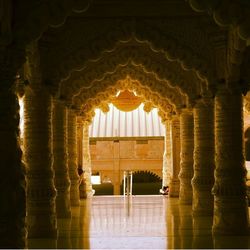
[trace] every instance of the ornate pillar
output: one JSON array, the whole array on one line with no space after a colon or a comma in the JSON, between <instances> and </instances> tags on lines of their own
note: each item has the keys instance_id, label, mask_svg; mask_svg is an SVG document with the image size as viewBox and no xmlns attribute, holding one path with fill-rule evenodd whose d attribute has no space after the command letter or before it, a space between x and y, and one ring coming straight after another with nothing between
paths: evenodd
<instances>
[{"instance_id":1,"label":"ornate pillar","mask_svg":"<svg viewBox=\"0 0 250 250\"><path fill-rule=\"evenodd\" d=\"M65 106L63 102L58 100L54 100L53 119L53 151L54 161L53 166L55 173L55 186L57 190L56 207L57 217L64 218L71 217L70 198L70 183L68 167L67 139L66 121L67 117L67 111Z\"/></svg>"},{"instance_id":2,"label":"ornate pillar","mask_svg":"<svg viewBox=\"0 0 250 250\"><path fill-rule=\"evenodd\" d=\"M246 171L244 163L243 132L243 100L241 92L237 89L230 90L225 87L227 86L220 86L216 94L215 101L215 163L216 167L215 172L215 183L213 188L214 202L214 210L213 233L225 235L231 234L235 235L246 234L248 233L249 220L246 193Z\"/></svg>"},{"instance_id":3,"label":"ornate pillar","mask_svg":"<svg viewBox=\"0 0 250 250\"><path fill-rule=\"evenodd\" d=\"M209 98L204 98L195 105L194 112L194 176L192 180L193 194L193 198L192 209L194 215L213 215L213 197L211 192L214 182L214 167L215 169L214 154L214 109L213 100Z\"/></svg>"},{"instance_id":4,"label":"ornate pillar","mask_svg":"<svg viewBox=\"0 0 250 250\"><path fill-rule=\"evenodd\" d=\"M180 183L178 176L180 171L180 121L178 116L173 116L170 125L170 143L168 147L171 151L170 162L170 164L171 162L169 174L170 172L170 181L169 185L170 187L169 196L172 197L179 197Z\"/></svg>"},{"instance_id":5,"label":"ornate pillar","mask_svg":"<svg viewBox=\"0 0 250 250\"><path fill-rule=\"evenodd\" d=\"M52 168L53 161L52 152L52 98L48 91L44 86L34 88L27 88L24 99L24 154L27 167L27 202L28 224L28 236L31 238L53 238L57 236L57 229L55 205L56 190L54 184L54 172Z\"/></svg>"},{"instance_id":6,"label":"ornate pillar","mask_svg":"<svg viewBox=\"0 0 250 250\"><path fill-rule=\"evenodd\" d=\"M20 142L19 119L19 108L17 96L14 92L15 77L16 73L15 71L9 72L10 68L6 67L6 61L2 62L3 51L0 50L0 128L0 136L1 140L0 147L0 171L1 169L0 181L0 248L25 248L26 228L25 220L26 216L26 189L25 168L22 159L22 153L19 142Z\"/></svg>"},{"instance_id":7,"label":"ornate pillar","mask_svg":"<svg viewBox=\"0 0 250 250\"><path fill-rule=\"evenodd\" d=\"M68 164L70 180L71 181L70 194L71 205L73 206L77 206L80 204L79 183L79 177L77 169L78 169L77 162L77 125L76 114L74 110L70 109L68 111L68 140Z\"/></svg>"},{"instance_id":8,"label":"ornate pillar","mask_svg":"<svg viewBox=\"0 0 250 250\"><path fill-rule=\"evenodd\" d=\"M194 125L193 118L193 113L191 109L184 109L180 116L180 125L181 147L181 167L179 176L180 182L180 190L179 199L181 204L192 204L192 191L191 180L193 177L193 156L194 140L193 129Z\"/></svg>"},{"instance_id":9,"label":"ornate pillar","mask_svg":"<svg viewBox=\"0 0 250 250\"><path fill-rule=\"evenodd\" d=\"M164 139L165 149L163 157L163 167L162 174L163 172L162 186L169 186L171 173L170 174L172 163L172 157L171 138L171 121L169 120L168 119L165 123L165 137Z\"/></svg>"},{"instance_id":10,"label":"ornate pillar","mask_svg":"<svg viewBox=\"0 0 250 250\"><path fill-rule=\"evenodd\" d=\"M77 117L77 156L78 164L78 168L82 169L82 165L83 157L82 155L83 151L83 122L81 117Z\"/></svg>"},{"instance_id":11,"label":"ornate pillar","mask_svg":"<svg viewBox=\"0 0 250 250\"><path fill-rule=\"evenodd\" d=\"M91 161L90 157L89 138L89 122L85 122L87 121L83 122L83 131L82 144L83 148L82 155L82 161L84 173L84 176L86 184L86 192L88 196L92 196L93 192L92 193L91 175Z\"/></svg>"}]
</instances>

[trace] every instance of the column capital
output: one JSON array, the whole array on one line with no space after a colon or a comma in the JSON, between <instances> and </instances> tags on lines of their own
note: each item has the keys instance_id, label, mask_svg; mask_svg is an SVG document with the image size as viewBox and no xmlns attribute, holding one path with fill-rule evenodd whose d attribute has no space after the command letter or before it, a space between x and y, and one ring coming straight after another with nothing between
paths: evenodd
<instances>
[{"instance_id":1,"label":"column capital","mask_svg":"<svg viewBox=\"0 0 250 250\"><path fill-rule=\"evenodd\" d=\"M194 107L195 109L199 108L208 107L212 107L214 104L214 99L212 97L208 96L205 96L200 99L198 100L197 101Z\"/></svg>"},{"instance_id":2,"label":"column capital","mask_svg":"<svg viewBox=\"0 0 250 250\"><path fill-rule=\"evenodd\" d=\"M216 85L215 96L222 95L230 94L232 95L236 94L237 95L241 93L242 94L246 94L246 91L240 82L241 81L226 81L228 82L223 81L225 82L220 82L220 83Z\"/></svg>"},{"instance_id":3,"label":"column capital","mask_svg":"<svg viewBox=\"0 0 250 250\"><path fill-rule=\"evenodd\" d=\"M189 107L185 107L187 108L182 108L180 114L180 115L185 114L193 114L193 108Z\"/></svg>"}]
</instances>

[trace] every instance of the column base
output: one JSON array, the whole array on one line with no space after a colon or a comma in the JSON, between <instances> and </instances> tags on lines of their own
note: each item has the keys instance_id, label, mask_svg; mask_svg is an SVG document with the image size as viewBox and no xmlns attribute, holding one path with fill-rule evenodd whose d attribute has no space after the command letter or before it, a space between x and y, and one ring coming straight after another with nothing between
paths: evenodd
<instances>
[{"instance_id":1,"label":"column base","mask_svg":"<svg viewBox=\"0 0 250 250\"><path fill-rule=\"evenodd\" d=\"M79 186L75 186L77 187L71 187L70 198L71 206L79 206L80 204L80 197L79 190Z\"/></svg>"},{"instance_id":2,"label":"column base","mask_svg":"<svg viewBox=\"0 0 250 250\"><path fill-rule=\"evenodd\" d=\"M57 211L57 218L71 218L71 211Z\"/></svg>"},{"instance_id":3,"label":"column base","mask_svg":"<svg viewBox=\"0 0 250 250\"><path fill-rule=\"evenodd\" d=\"M192 191L192 186L190 185L184 185L184 187L180 186L179 201L180 204L187 205L191 205L192 203L192 198L193 200L192 194L193 196Z\"/></svg>"},{"instance_id":4,"label":"column base","mask_svg":"<svg viewBox=\"0 0 250 250\"><path fill-rule=\"evenodd\" d=\"M25 225L25 218L21 221L16 220L12 217L6 217L0 216L1 225L0 232L0 249L25 249L27 244L26 240L27 238L27 231Z\"/></svg>"},{"instance_id":5,"label":"column base","mask_svg":"<svg viewBox=\"0 0 250 250\"><path fill-rule=\"evenodd\" d=\"M202 190L197 191L194 187L193 190L193 195L192 210L192 214L195 216L212 216L213 214L213 208L214 204L213 197L211 193L211 189L210 191L200 191Z\"/></svg>"},{"instance_id":6,"label":"column base","mask_svg":"<svg viewBox=\"0 0 250 250\"><path fill-rule=\"evenodd\" d=\"M87 191L87 196L88 198L94 196L95 192L95 190L91 189L93 190Z\"/></svg>"},{"instance_id":7,"label":"column base","mask_svg":"<svg viewBox=\"0 0 250 250\"><path fill-rule=\"evenodd\" d=\"M247 200L246 197L215 197L214 204L214 215L212 231L214 235L249 235L249 220Z\"/></svg>"},{"instance_id":8,"label":"column base","mask_svg":"<svg viewBox=\"0 0 250 250\"><path fill-rule=\"evenodd\" d=\"M56 215L49 215L48 213L44 212L44 214L41 214L41 212L33 216L28 214L28 221L27 219L28 225L28 238L57 238L57 224Z\"/></svg>"},{"instance_id":9,"label":"column base","mask_svg":"<svg viewBox=\"0 0 250 250\"><path fill-rule=\"evenodd\" d=\"M210 230L212 226L213 220L213 216L205 216L199 217L193 216L193 238L192 249L203 249L204 247L204 235L206 238L206 248L208 249L212 249L214 248L213 243L213 238ZM206 233L206 234L203 233L207 232Z\"/></svg>"},{"instance_id":10,"label":"column base","mask_svg":"<svg viewBox=\"0 0 250 250\"><path fill-rule=\"evenodd\" d=\"M57 218L71 218L70 201L69 195L65 196L60 196L62 197L57 196L56 203L56 210Z\"/></svg>"},{"instance_id":11,"label":"column base","mask_svg":"<svg viewBox=\"0 0 250 250\"><path fill-rule=\"evenodd\" d=\"M30 227L28 230L28 238L47 238L56 239L58 235L58 230L56 228L52 229L47 228L46 230L46 228L42 229L38 227Z\"/></svg>"},{"instance_id":12,"label":"column base","mask_svg":"<svg viewBox=\"0 0 250 250\"><path fill-rule=\"evenodd\" d=\"M169 197L179 197L179 194L180 184L179 180L171 180L169 186Z\"/></svg>"}]
</instances>

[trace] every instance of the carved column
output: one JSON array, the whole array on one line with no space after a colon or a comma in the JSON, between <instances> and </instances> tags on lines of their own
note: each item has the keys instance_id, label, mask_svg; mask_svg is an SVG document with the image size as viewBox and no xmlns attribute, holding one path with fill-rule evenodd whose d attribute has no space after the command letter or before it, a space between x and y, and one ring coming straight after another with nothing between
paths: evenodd
<instances>
[{"instance_id":1,"label":"carved column","mask_svg":"<svg viewBox=\"0 0 250 250\"><path fill-rule=\"evenodd\" d=\"M82 169L82 162L83 158L82 154L83 148L83 139L82 141L83 135L83 122L81 117L77 117L77 156L78 164L78 168Z\"/></svg>"},{"instance_id":2,"label":"carved column","mask_svg":"<svg viewBox=\"0 0 250 250\"><path fill-rule=\"evenodd\" d=\"M179 197L180 183L178 176L180 171L180 121L178 116L173 116L170 125L170 143L169 148L171 148L170 171L169 170L170 176L170 181L169 185L170 187L169 196L172 197Z\"/></svg>"},{"instance_id":3,"label":"carved column","mask_svg":"<svg viewBox=\"0 0 250 250\"><path fill-rule=\"evenodd\" d=\"M88 196L90 196L94 193L92 193L91 174L91 161L90 156L89 137L89 122L83 122L83 132L82 143L83 147L82 156L83 156L82 161L84 173L84 176L86 184L86 191Z\"/></svg>"},{"instance_id":4,"label":"carved column","mask_svg":"<svg viewBox=\"0 0 250 250\"><path fill-rule=\"evenodd\" d=\"M171 138L171 121L169 120L168 119L165 123L165 137L164 139L165 149L163 157L163 173L162 186L169 186L171 173L170 174L172 163L172 157Z\"/></svg>"},{"instance_id":5,"label":"carved column","mask_svg":"<svg viewBox=\"0 0 250 250\"><path fill-rule=\"evenodd\" d=\"M216 166L215 173L215 183L213 188L214 200L214 210L213 233L218 234L233 234L235 235L247 233L249 220L248 215L248 209L246 195L246 170L244 164L243 131L243 104L242 95L239 90L235 89L230 91L224 86L220 86L216 94L215 103L215 162Z\"/></svg>"},{"instance_id":6,"label":"carved column","mask_svg":"<svg viewBox=\"0 0 250 250\"><path fill-rule=\"evenodd\" d=\"M194 125L193 118L193 113L191 109L186 109L181 113L180 118L180 125L181 147L181 167L179 176L180 182L180 190L179 199L181 204L192 204L192 191L191 180L193 177L193 160L194 138L193 129Z\"/></svg>"},{"instance_id":7,"label":"carved column","mask_svg":"<svg viewBox=\"0 0 250 250\"><path fill-rule=\"evenodd\" d=\"M214 109L213 100L206 98L197 103L194 109L194 176L192 180L193 194L193 198L192 209L194 215L213 215L213 197L211 192L214 182L214 170L215 166L214 157Z\"/></svg>"},{"instance_id":8,"label":"carved column","mask_svg":"<svg viewBox=\"0 0 250 250\"><path fill-rule=\"evenodd\" d=\"M67 139L66 121L67 117L67 112L66 108L62 102L58 100L54 100L53 119L53 151L54 161L53 166L55 173L55 184L57 191L56 203L56 207L57 217L62 218L66 218L71 216L70 199L70 183L68 167Z\"/></svg>"},{"instance_id":9,"label":"carved column","mask_svg":"<svg viewBox=\"0 0 250 250\"><path fill-rule=\"evenodd\" d=\"M25 168L22 162L22 153L19 142L20 141L19 120L19 108L17 96L14 92L15 71L11 72L5 72L5 61L2 65L0 59L0 136L1 140L0 147L0 170L1 168L0 182L0 248L25 248L26 227L25 223L26 211L26 191ZM3 51L1 51L0 58L3 56Z\"/></svg>"},{"instance_id":10,"label":"carved column","mask_svg":"<svg viewBox=\"0 0 250 250\"><path fill-rule=\"evenodd\" d=\"M24 99L24 150L25 160L27 167L27 201L28 223L28 236L31 238L49 238L57 236L56 213L55 208L55 202L56 192L54 184L54 172L52 168L53 161L52 152L52 97L45 88L41 86L38 88L27 88Z\"/></svg>"},{"instance_id":11,"label":"carved column","mask_svg":"<svg viewBox=\"0 0 250 250\"><path fill-rule=\"evenodd\" d=\"M70 180L71 181L70 194L71 205L73 206L77 206L80 204L79 183L79 177L77 169L78 168L77 163L77 125L76 114L74 110L70 109L68 111L68 140L68 164Z\"/></svg>"}]
</instances>

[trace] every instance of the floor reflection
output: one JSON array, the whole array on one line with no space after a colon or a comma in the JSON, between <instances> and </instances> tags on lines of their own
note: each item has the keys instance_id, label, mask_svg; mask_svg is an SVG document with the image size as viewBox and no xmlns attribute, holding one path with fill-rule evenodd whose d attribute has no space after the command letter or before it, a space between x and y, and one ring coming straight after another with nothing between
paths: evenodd
<instances>
[{"instance_id":1,"label":"floor reflection","mask_svg":"<svg viewBox=\"0 0 250 250\"><path fill-rule=\"evenodd\" d=\"M58 236L57 240L47 239L28 239L28 246L30 248L97 249L188 249L193 248L197 249L210 248L250 248L249 237L245 236L212 237L211 231L212 221L212 217L192 217L191 206L187 205L179 205L177 198L170 198L163 196L132 196L128 197L118 196L101 196L86 200L81 200L81 207L72 207L72 219L58 219Z\"/></svg>"}]
</instances>

